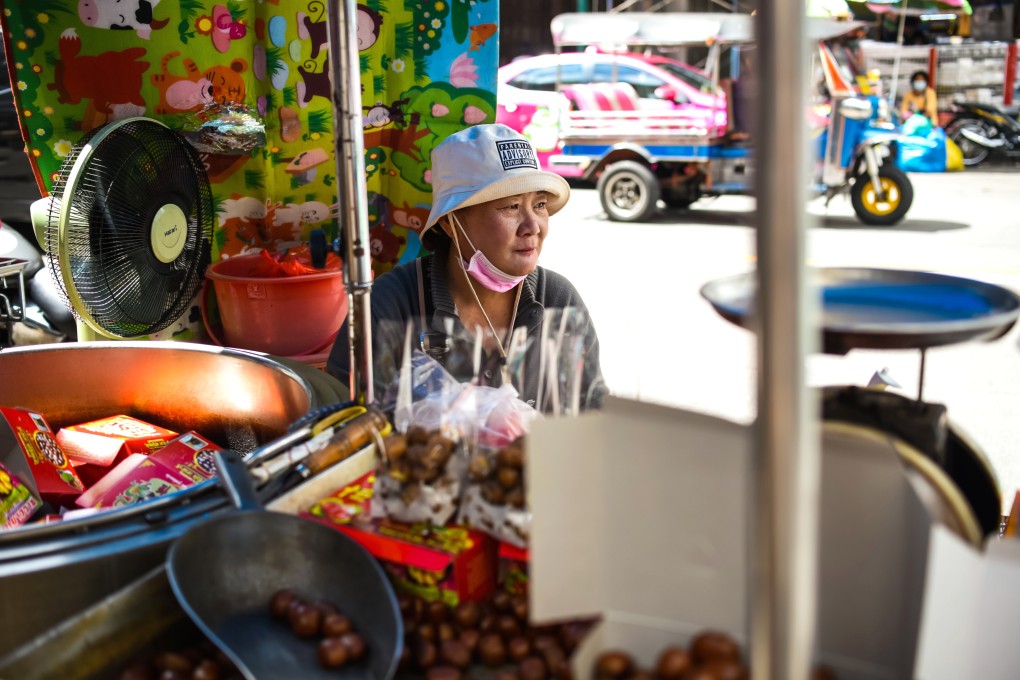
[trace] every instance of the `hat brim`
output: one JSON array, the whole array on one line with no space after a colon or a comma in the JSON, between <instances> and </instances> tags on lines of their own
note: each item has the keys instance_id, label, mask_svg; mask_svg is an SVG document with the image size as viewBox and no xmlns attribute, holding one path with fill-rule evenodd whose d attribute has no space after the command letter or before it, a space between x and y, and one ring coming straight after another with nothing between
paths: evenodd
<instances>
[{"instance_id":1,"label":"hat brim","mask_svg":"<svg viewBox=\"0 0 1020 680\"><path fill-rule=\"evenodd\" d=\"M420 233L424 234L436 224L441 217L455 210L507 197L534 192L545 192L549 194L548 211L550 215L556 214L568 201L570 194L570 186L564 178L552 172L536 170L528 173L519 173L495 182L477 192L465 191L452 193L439 199L433 206L425 226Z\"/></svg>"}]
</instances>

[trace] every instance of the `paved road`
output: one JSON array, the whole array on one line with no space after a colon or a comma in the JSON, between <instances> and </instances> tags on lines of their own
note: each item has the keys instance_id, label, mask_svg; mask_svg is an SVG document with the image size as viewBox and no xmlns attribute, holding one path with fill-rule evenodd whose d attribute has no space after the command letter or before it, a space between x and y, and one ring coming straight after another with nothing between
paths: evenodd
<instances>
[{"instance_id":1,"label":"paved road","mask_svg":"<svg viewBox=\"0 0 1020 680\"><path fill-rule=\"evenodd\" d=\"M753 335L721 319L699 295L700 286L713 279L754 269L753 200L742 196L703 201L690 212L666 212L647 224L608 223L593 190L577 189L565 210L555 217L542 264L567 275L577 285L590 308L600 334L604 373L613 393L668 404L748 422L754 417L756 372ZM868 228L856 221L847 198L836 198L827 209L821 199L810 202L809 209L819 220L808 233L807 254L811 265L880 267L934 271L994 282L1020 293L1020 172L998 171L913 175L916 199L908 218L895 228ZM992 461L1008 501L1020 484L1020 328L1014 328L1006 337L992 343L974 343L930 350L923 397L947 404L951 419L980 443ZM916 396L920 364L918 351L854 351L845 356L813 356L808 361L809 384L865 384L876 370L887 367L906 395Z\"/></svg>"}]
</instances>

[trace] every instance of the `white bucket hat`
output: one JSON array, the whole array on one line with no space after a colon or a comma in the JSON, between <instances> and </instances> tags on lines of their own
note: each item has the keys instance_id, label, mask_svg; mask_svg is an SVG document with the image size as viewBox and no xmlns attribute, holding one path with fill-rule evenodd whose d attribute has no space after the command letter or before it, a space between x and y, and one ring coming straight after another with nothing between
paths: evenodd
<instances>
[{"instance_id":1,"label":"white bucket hat","mask_svg":"<svg viewBox=\"0 0 1020 680\"><path fill-rule=\"evenodd\" d=\"M432 170L433 205L427 221L421 233L427 232L443 216L457 209L519 194L543 191L549 194L548 211L551 216L559 211L567 202L570 192L569 184L560 175L540 170L537 155L533 146L527 138L505 125L499 124L475 125L453 134L432 150L431 156Z\"/></svg>"}]
</instances>

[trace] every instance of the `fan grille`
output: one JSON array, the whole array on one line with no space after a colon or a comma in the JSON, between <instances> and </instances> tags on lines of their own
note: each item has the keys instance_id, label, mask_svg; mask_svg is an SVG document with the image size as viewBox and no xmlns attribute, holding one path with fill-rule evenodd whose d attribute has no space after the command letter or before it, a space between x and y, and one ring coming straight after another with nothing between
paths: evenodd
<instances>
[{"instance_id":1,"label":"fan grille","mask_svg":"<svg viewBox=\"0 0 1020 680\"><path fill-rule=\"evenodd\" d=\"M58 278L60 295L80 320L116 337L133 337L151 334L167 328L185 313L197 293L210 258L212 228L215 217L207 175L197 153L183 137L154 120L132 119L99 136L100 127L84 136L65 159L54 183L44 247L53 270L63 272ZM169 263L154 255L152 232L155 213L166 205L177 205L187 219L183 247Z\"/></svg>"}]
</instances>

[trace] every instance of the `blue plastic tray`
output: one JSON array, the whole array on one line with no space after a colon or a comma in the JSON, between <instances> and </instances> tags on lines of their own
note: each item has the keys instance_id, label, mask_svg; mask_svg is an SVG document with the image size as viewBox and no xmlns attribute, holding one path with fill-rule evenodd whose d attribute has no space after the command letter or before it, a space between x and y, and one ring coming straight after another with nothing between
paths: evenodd
<instances>
[{"instance_id":1,"label":"blue plastic tray","mask_svg":"<svg viewBox=\"0 0 1020 680\"><path fill-rule=\"evenodd\" d=\"M898 349L935 347L974 340L990 341L1001 337L1011 329L1020 314L1020 297L1005 288L974 280L923 272L862 268L824 268L810 270L813 282L821 294L822 314L823 352L843 355L851 349ZM701 293L722 317L744 328L753 329L757 282L755 271L713 281L702 287Z\"/></svg>"}]
</instances>

